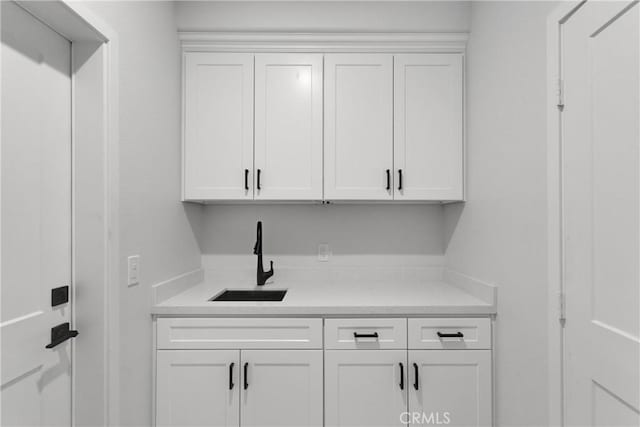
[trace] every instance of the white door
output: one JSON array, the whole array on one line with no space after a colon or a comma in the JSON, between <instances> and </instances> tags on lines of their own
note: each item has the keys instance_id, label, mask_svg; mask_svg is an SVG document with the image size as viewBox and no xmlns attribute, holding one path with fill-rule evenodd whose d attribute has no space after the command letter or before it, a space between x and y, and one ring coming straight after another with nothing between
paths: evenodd
<instances>
[{"instance_id":1,"label":"white door","mask_svg":"<svg viewBox=\"0 0 640 427\"><path fill-rule=\"evenodd\" d=\"M431 424L444 424L452 426L492 426L491 350L409 350L409 411L412 425Z\"/></svg>"},{"instance_id":2,"label":"white door","mask_svg":"<svg viewBox=\"0 0 640 427\"><path fill-rule=\"evenodd\" d=\"M378 426L382 427L403 426L407 408L407 350L327 350L325 354L325 426L330 427L354 427L358 426L367 427Z\"/></svg>"},{"instance_id":3,"label":"white door","mask_svg":"<svg viewBox=\"0 0 640 427\"><path fill-rule=\"evenodd\" d=\"M394 56L394 159L395 179L394 200L462 200L463 196L463 59L461 54L402 54Z\"/></svg>"},{"instance_id":4,"label":"white door","mask_svg":"<svg viewBox=\"0 0 640 427\"><path fill-rule=\"evenodd\" d=\"M240 372L240 350L157 350L156 391L156 425L177 427L196 426L239 426Z\"/></svg>"},{"instance_id":5,"label":"white door","mask_svg":"<svg viewBox=\"0 0 640 427\"><path fill-rule=\"evenodd\" d=\"M291 426L300 427L310 426L319 427L323 426L323 403L322 399L323 383L322 350L242 350L242 386L241 423L243 427Z\"/></svg>"},{"instance_id":6,"label":"white door","mask_svg":"<svg viewBox=\"0 0 640 427\"><path fill-rule=\"evenodd\" d=\"M640 43L640 7L637 3L588 1L562 25L562 61L564 85L564 108L561 114L563 158L563 201L564 283L566 295L565 351L565 421L568 426L638 426L640 422L640 226L640 123Z\"/></svg>"},{"instance_id":7,"label":"white door","mask_svg":"<svg viewBox=\"0 0 640 427\"><path fill-rule=\"evenodd\" d=\"M253 54L190 52L184 56L184 136L183 159L184 200L241 200L253 198Z\"/></svg>"},{"instance_id":8,"label":"white door","mask_svg":"<svg viewBox=\"0 0 640 427\"><path fill-rule=\"evenodd\" d=\"M71 341L67 340L50 349L44 347L51 342L51 327L71 321L71 306L67 302L52 308L51 291L54 287L71 286L71 82L70 75L71 43L12 2L1 2L2 28L2 75L1 80L2 108L1 197L2 283L0 333L2 337L1 348L1 426L71 426Z\"/></svg>"},{"instance_id":9,"label":"white door","mask_svg":"<svg viewBox=\"0 0 640 427\"><path fill-rule=\"evenodd\" d=\"M327 54L325 58L325 183L324 193L326 199L333 200L345 199L358 200L391 200L393 195L393 56L386 54Z\"/></svg>"},{"instance_id":10,"label":"white door","mask_svg":"<svg viewBox=\"0 0 640 427\"><path fill-rule=\"evenodd\" d=\"M322 127L322 74L323 58L321 54L257 54L255 60L255 198L263 200L322 200L322 158L323 154Z\"/></svg>"}]
</instances>

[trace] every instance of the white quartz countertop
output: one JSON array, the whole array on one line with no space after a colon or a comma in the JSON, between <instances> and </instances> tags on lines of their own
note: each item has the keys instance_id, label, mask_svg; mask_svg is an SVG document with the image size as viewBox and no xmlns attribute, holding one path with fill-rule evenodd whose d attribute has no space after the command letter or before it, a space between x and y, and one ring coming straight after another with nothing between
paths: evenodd
<instances>
[{"instance_id":1,"label":"white quartz countertop","mask_svg":"<svg viewBox=\"0 0 640 427\"><path fill-rule=\"evenodd\" d=\"M288 289L283 302L214 302L208 300L225 289L256 289L258 286L239 286L233 281L217 280L202 282L158 304L152 306L152 314L162 316L250 316L255 315L278 316L297 316L402 315L486 315L496 313L495 303L484 300L461 288L440 280L402 281L383 281L367 282L357 281L304 283L282 280L267 284L261 289Z\"/></svg>"}]
</instances>

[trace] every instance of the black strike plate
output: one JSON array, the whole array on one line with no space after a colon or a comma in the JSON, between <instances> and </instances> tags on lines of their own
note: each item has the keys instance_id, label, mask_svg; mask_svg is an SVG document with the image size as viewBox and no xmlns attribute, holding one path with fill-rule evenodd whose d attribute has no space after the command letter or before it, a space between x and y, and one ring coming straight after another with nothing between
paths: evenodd
<instances>
[{"instance_id":1,"label":"black strike plate","mask_svg":"<svg viewBox=\"0 0 640 427\"><path fill-rule=\"evenodd\" d=\"M69 286L63 286L61 287L55 288L51 290L51 306L53 307L69 302Z\"/></svg>"}]
</instances>

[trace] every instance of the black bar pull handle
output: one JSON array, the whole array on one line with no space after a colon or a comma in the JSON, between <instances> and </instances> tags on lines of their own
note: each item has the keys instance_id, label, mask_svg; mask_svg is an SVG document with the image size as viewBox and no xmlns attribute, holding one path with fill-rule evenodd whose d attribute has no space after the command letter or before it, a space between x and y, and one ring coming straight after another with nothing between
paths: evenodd
<instances>
[{"instance_id":1,"label":"black bar pull handle","mask_svg":"<svg viewBox=\"0 0 640 427\"><path fill-rule=\"evenodd\" d=\"M390 177L390 170L388 169L386 169L386 189L388 192L391 188Z\"/></svg>"},{"instance_id":2,"label":"black bar pull handle","mask_svg":"<svg viewBox=\"0 0 640 427\"><path fill-rule=\"evenodd\" d=\"M249 191L248 177L249 171L248 169L244 169L244 184L245 190Z\"/></svg>"},{"instance_id":3,"label":"black bar pull handle","mask_svg":"<svg viewBox=\"0 0 640 427\"><path fill-rule=\"evenodd\" d=\"M445 333L437 332L438 337L441 338L462 338L464 337L463 333L459 332L453 333Z\"/></svg>"},{"instance_id":4,"label":"black bar pull handle","mask_svg":"<svg viewBox=\"0 0 640 427\"><path fill-rule=\"evenodd\" d=\"M415 363L413 363L414 371L414 389L417 390L419 389L419 369L417 364Z\"/></svg>"},{"instance_id":5,"label":"black bar pull handle","mask_svg":"<svg viewBox=\"0 0 640 427\"><path fill-rule=\"evenodd\" d=\"M399 180L398 185L398 190L402 190L403 184L403 180L402 169L398 169Z\"/></svg>"},{"instance_id":6,"label":"black bar pull handle","mask_svg":"<svg viewBox=\"0 0 640 427\"><path fill-rule=\"evenodd\" d=\"M229 366L229 390L231 390L234 388L233 375L234 365L235 365L233 361Z\"/></svg>"},{"instance_id":7,"label":"black bar pull handle","mask_svg":"<svg viewBox=\"0 0 640 427\"><path fill-rule=\"evenodd\" d=\"M399 364L400 370L400 381L399 386L401 390L404 390L404 368L403 363L400 362Z\"/></svg>"},{"instance_id":8,"label":"black bar pull handle","mask_svg":"<svg viewBox=\"0 0 640 427\"><path fill-rule=\"evenodd\" d=\"M369 333L365 333L367 334L355 332L352 334L354 335L354 339L363 338L376 338L376 340L379 336L377 332Z\"/></svg>"},{"instance_id":9,"label":"black bar pull handle","mask_svg":"<svg viewBox=\"0 0 640 427\"><path fill-rule=\"evenodd\" d=\"M51 328L51 342L45 348L50 349L72 338L76 337L79 333L75 330L70 330L70 326L69 322L66 322Z\"/></svg>"},{"instance_id":10,"label":"black bar pull handle","mask_svg":"<svg viewBox=\"0 0 640 427\"><path fill-rule=\"evenodd\" d=\"M244 383L243 386L245 391L248 387L249 386L248 379L248 365L250 365L246 362L244 365L243 379Z\"/></svg>"},{"instance_id":11,"label":"black bar pull handle","mask_svg":"<svg viewBox=\"0 0 640 427\"><path fill-rule=\"evenodd\" d=\"M258 190L261 190L261 169L257 169L257 186L256 186Z\"/></svg>"}]
</instances>

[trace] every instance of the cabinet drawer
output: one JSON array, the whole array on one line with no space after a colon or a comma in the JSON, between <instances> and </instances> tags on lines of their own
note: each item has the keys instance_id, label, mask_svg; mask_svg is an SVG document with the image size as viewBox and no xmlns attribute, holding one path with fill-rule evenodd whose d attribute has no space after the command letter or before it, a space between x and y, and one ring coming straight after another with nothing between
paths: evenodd
<instances>
[{"instance_id":1,"label":"cabinet drawer","mask_svg":"<svg viewBox=\"0 0 640 427\"><path fill-rule=\"evenodd\" d=\"M407 348L407 327L405 318L382 318L378 319L325 319L325 349L403 349Z\"/></svg>"},{"instance_id":2,"label":"cabinet drawer","mask_svg":"<svg viewBox=\"0 0 640 427\"><path fill-rule=\"evenodd\" d=\"M287 349L322 349L322 319L274 318L158 318L157 323L157 349L270 349L274 348Z\"/></svg>"},{"instance_id":3,"label":"cabinet drawer","mask_svg":"<svg viewBox=\"0 0 640 427\"><path fill-rule=\"evenodd\" d=\"M490 319L476 318L472 318L458 319L454 318L426 319L408 319L408 339L409 349L491 349L491 330Z\"/></svg>"}]
</instances>

